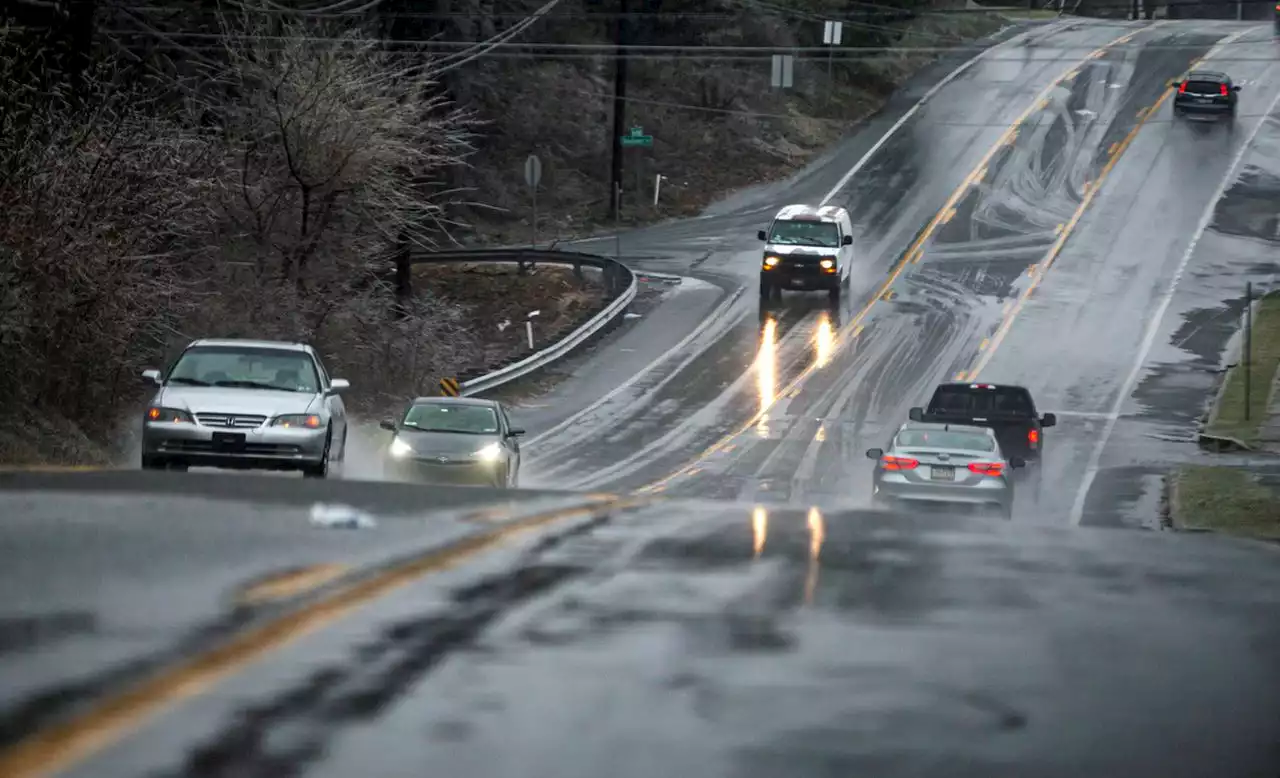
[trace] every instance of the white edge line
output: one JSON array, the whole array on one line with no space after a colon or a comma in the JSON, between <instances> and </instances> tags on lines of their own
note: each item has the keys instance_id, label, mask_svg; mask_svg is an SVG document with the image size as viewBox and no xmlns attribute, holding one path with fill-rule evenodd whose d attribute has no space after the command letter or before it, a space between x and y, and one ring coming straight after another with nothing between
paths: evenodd
<instances>
[{"instance_id":1,"label":"white edge line","mask_svg":"<svg viewBox=\"0 0 1280 778\"><path fill-rule=\"evenodd\" d=\"M1191 241L1180 260L1171 282L1161 297L1160 303L1149 322L1139 353L1108 415L1107 422L1089 458L1083 479L1072 506L1070 520L1072 525L1079 525L1082 520L1086 500L1098 470L1102 454L1122 411L1142 372L1165 315L1171 303L1178 285L1201 238L1212 220L1220 200L1227 189L1238 177L1237 170L1262 127L1270 120L1270 116L1280 101L1279 91L1266 111L1237 152L1201 216Z\"/></svg>"},{"instance_id":2,"label":"white edge line","mask_svg":"<svg viewBox=\"0 0 1280 778\"><path fill-rule=\"evenodd\" d=\"M980 59L995 49L1006 46L1040 28L1037 27L1015 35L980 52L959 66L934 85L884 133L870 149L844 174L838 182L823 198L819 205L826 206L888 141L902 127L931 99L944 87L974 65Z\"/></svg>"},{"instance_id":3,"label":"white edge line","mask_svg":"<svg viewBox=\"0 0 1280 778\"><path fill-rule=\"evenodd\" d=\"M538 435L527 440L524 445L528 447L562 431L605 404L636 383L661 364L674 356L707 330L727 313L745 291L745 287L739 287L727 295L703 320L701 324L688 333L683 339L664 352L621 384L583 409Z\"/></svg>"}]
</instances>

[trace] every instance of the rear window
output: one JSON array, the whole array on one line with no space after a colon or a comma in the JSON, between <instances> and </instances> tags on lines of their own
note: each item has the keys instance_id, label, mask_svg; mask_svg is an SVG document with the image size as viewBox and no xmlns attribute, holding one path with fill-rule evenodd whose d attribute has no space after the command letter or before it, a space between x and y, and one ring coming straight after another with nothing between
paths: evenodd
<instances>
[{"instance_id":1,"label":"rear window","mask_svg":"<svg viewBox=\"0 0 1280 778\"><path fill-rule=\"evenodd\" d=\"M1188 81L1186 84L1186 91L1190 93L1203 94L1220 94L1223 86L1222 82L1206 81Z\"/></svg>"},{"instance_id":2,"label":"rear window","mask_svg":"<svg viewBox=\"0 0 1280 778\"><path fill-rule=\"evenodd\" d=\"M965 386L956 387L938 387L929 406L929 412L956 415L985 416L1034 416L1034 407L1030 394L1026 389L1014 387L976 388Z\"/></svg>"},{"instance_id":3,"label":"rear window","mask_svg":"<svg viewBox=\"0 0 1280 778\"><path fill-rule=\"evenodd\" d=\"M897 446L901 448L921 447L989 451L994 451L995 443L989 436L975 433L943 430L908 430L898 433Z\"/></svg>"}]
</instances>

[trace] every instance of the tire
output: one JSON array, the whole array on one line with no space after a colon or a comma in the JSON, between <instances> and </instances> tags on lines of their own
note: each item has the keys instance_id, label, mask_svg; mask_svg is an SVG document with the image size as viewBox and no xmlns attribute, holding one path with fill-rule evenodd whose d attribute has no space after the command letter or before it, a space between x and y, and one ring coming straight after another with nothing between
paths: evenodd
<instances>
[{"instance_id":1,"label":"tire","mask_svg":"<svg viewBox=\"0 0 1280 778\"><path fill-rule=\"evenodd\" d=\"M167 463L162 459L158 457L142 455L140 466L142 470L164 470L168 468Z\"/></svg>"},{"instance_id":2,"label":"tire","mask_svg":"<svg viewBox=\"0 0 1280 778\"><path fill-rule=\"evenodd\" d=\"M322 458L319 464L313 466L309 465L304 467L302 471L304 476L308 478L319 478L323 479L328 477L330 468L331 438L327 438Z\"/></svg>"},{"instance_id":3,"label":"tire","mask_svg":"<svg viewBox=\"0 0 1280 778\"><path fill-rule=\"evenodd\" d=\"M766 302L771 298L772 294L771 286L767 280L761 280L759 288L759 295L761 302Z\"/></svg>"},{"instance_id":4,"label":"tire","mask_svg":"<svg viewBox=\"0 0 1280 778\"><path fill-rule=\"evenodd\" d=\"M835 285L828 289L828 296L829 302L833 305L839 304L841 297L841 288L839 284Z\"/></svg>"}]
</instances>

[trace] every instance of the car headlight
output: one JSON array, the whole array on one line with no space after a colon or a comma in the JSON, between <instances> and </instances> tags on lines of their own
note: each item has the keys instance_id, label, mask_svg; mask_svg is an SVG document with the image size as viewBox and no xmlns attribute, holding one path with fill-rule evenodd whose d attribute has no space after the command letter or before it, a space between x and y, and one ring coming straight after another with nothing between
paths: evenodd
<instances>
[{"instance_id":1,"label":"car headlight","mask_svg":"<svg viewBox=\"0 0 1280 778\"><path fill-rule=\"evenodd\" d=\"M148 409L146 417L147 421L174 423L195 423L191 414L185 410L167 407L152 406Z\"/></svg>"},{"instance_id":2,"label":"car headlight","mask_svg":"<svg viewBox=\"0 0 1280 778\"><path fill-rule=\"evenodd\" d=\"M825 258L820 261L821 268L826 269L832 269L835 265L835 261L829 258Z\"/></svg>"},{"instance_id":3,"label":"car headlight","mask_svg":"<svg viewBox=\"0 0 1280 778\"><path fill-rule=\"evenodd\" d=\"M399 458L403 458L413 453L412 447L397 437L391 443L389 449L389 453L392 457Z\"/></svg>"},{"instance_id":4,"label":"car headlight","mask_svg":"<svg viewBox=\"0 0 1280 778\"><path fill-rule=\"evenodd\" d=\"M291 428L300 428L317 429L323 427L323 422L320 416L314 415L301 414L299 415L286 415L277 417L272 421L271 426Z\"/></svg>"},{"instance_id":5,"label":"car headlight","mask_svg":"<svg viewBox=\"0 0 1280 778\"><path fill-rule=\"evenodd\" d=\"M780 258L776 256L766 256L763 261L763 266L767 269L771 268L775 266L780 262Z\"/></svg>"},{"instance_id":6,"label":"car headlight","mask_svg":"<svg viewBox=\"0 0 1280 778\"><path fill-rule=\"evenodd\" d=\"M496 441L483 447L474 453L474 456L481 461L490 462L495 462L502 456L502 448Z\"/></svg>"}]
</instances>

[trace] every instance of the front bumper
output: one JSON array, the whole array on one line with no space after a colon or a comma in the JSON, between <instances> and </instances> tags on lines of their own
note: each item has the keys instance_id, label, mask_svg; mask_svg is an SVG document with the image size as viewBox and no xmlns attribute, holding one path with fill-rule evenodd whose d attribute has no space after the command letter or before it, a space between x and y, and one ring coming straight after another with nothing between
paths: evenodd
<instances>
[{"instance_id":1,"label":"front bumper","mask_svg":"<svg viewBox=\"0 0 1280 778\"><path fill-rule=\"evenodd\" d=\"M195 466L265 469L290 469L319 464L323 460L328 429L304 429L263 426L255 429L216 429L197 424L144 421L142 445L144 458L183 462Z\"/></svg>"},{"instance_id":2,"label":"front bumper","mask_svg":"<svg viewBox=\"0 0 1280 778\"><path fill-rule=\"evenodd\" d=\"M760 288L770 288L804 290L826 290L837 288L840 283L838 268L828 272L817 266L792 268L784 262L768 270L762 270L760 276Z\"/></svg>"},{"instance_id":3,"label":"front bumper","mask_svg":"<svg viewBox=\"0 0 1280 778\"><path fill-rule=\"evenodd\" d=\"M491 462L461 457L445 457L446 461L441 462L439 457L390 458L386 460L384 471L389 479L417 483L425 483L503 487L507 484L507 462L500 460Z\"/></svg>"}]
</instances>

